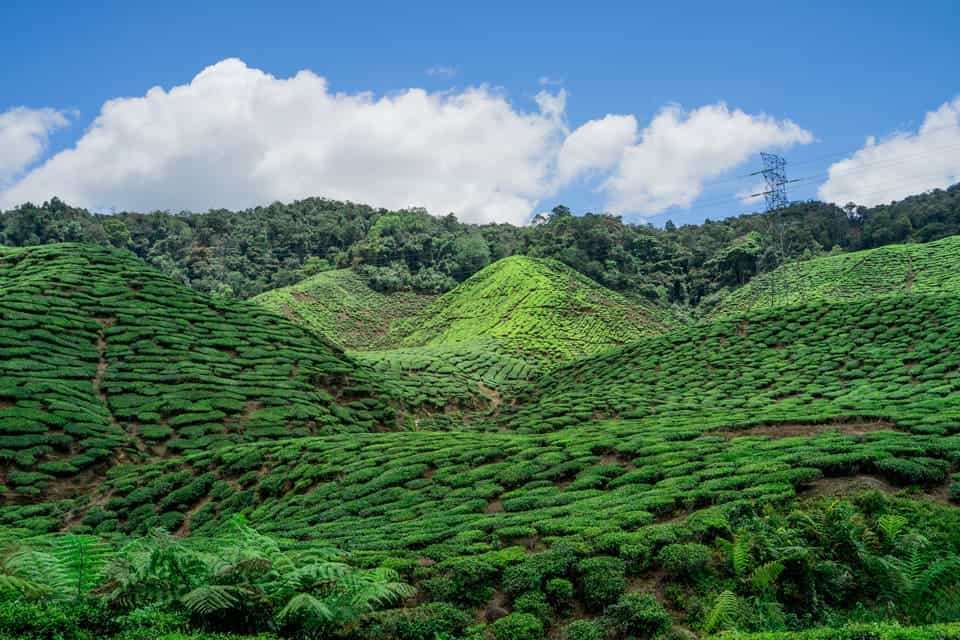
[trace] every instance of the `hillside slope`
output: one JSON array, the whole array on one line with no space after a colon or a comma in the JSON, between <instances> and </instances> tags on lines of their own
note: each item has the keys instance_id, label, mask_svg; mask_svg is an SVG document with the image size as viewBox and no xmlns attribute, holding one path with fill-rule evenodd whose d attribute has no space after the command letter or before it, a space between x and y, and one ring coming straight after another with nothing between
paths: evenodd
<instances>
[{"instance_id":1,"label":"hillside slope","mask_svg":"<svg viewBox=\"0 0 960 640\"><path fill-rule=\"evenodd\" d=\"M760 588L773 626L784 628L778 612L793 616L801 627L863 614L852 603L863 603L881 619L921 620L920 614L883 590L897 577L877 578L876 567L901 567L960 566L960 511L949 503L960 499L960 298L917 293L860 301L773 308L655 336L558 367L515 397L504 397L502 411L482 423L461 422L459 432L411 431L339 433L332 429L303 437L193 449L160 461L116 465L109 477L83 497L0 505L0 525L16 525L34 531L144 535L159 525L178 533L211 534L238 513L261 530L299 540L314 539L351 551L353 561L365 567L395 567L418 588L417 603L453 603L474 620L493 610L518 613L532 606L550 633L532 637L561 637L576 618L592 618L602 630L625 597L652 597L665 620L709 634L708 613L726 592L744 607L725 625L756 629L751 612ZM417 348L421 350L462 349L496 337ZM932 542L921 557L910 551L919 535ZM817 596L823 602L813 618L809 603ZM370 635L405 640L422 635Z\"/></svg>"},{"instance_id":2,"label":"hillside slope","mask_svg":"<svg viewBox=\"0 0 960 640\"><path fill-rule=\"evenodd\" d=\"M312 434L331 429L368 430L392 423L393 410L373 392L374 374L333 346L281 318L248 304L212 299L176 283L125 252L90 245L64 244L0 251L0 469L3 483L20 494L38 494L50 483L106 461L113 462L245 440Z\"/></svg>"},{"instance_id":3,"label":"hillside slope","mask_svg":"<svg viewBox=\"0 0 960 640\"><path fill-rule=\"evenodd\" d=\"M513 428L547 431L604 417L695 417L701 424L730 425L795 422L817 422L854 416L886 419L920 432L943 433L960 429L960 296L918 295L887 296L854 302L765 309L741 317L719 320L662 336L648 337L626 347L569 364L536 382L519 401L521 408L508 419Z\"/></svg>"},{"instance_id":4,"label":"hillside slope","mask_svg":"<svg viewBox=\"0 0 960 640\"><path fill-rule=\"evenodd\" d=\"M284 316L298 324L326 336L329 340L346 348L367 350L389 348L395 341L390 332L392 324L400 319L417 315L437 296L412 292L381 293L369 287L364 278L351 269L341 269L319 273L293 285L269 291L252 298L251 302Z\"/></svg>"},{"instance_id":5,"label":"hillside slope","mask_svg":"<svg viewBox=\"0 0 960 640\"><path fill-rule=\"evenodd\" d=\"M938 241L922 244L892 245L874 249L790 263L757 277L725 298L713 313L712 317L728 317L749 311L823 301L861 300L882 295L937 293L960 293L960 236L952 236Z\"/></svg>"},{"instance_id":6,"label":"hillside slope","mask_svg":"<svg viewBox=\"0 0 960 640\"><path fill-rule=\"evenodd\" d=\"M649 304L631 299L605 288L557 261L514 255L491 264L434 302L416 319L397 328L405 334L402 346L433 346L458 344L486 338L494 340L507 351L550 360L569 359L627 343L643 335L662 332L668 325L667 314Z\"/></svg>"}]
</instances>

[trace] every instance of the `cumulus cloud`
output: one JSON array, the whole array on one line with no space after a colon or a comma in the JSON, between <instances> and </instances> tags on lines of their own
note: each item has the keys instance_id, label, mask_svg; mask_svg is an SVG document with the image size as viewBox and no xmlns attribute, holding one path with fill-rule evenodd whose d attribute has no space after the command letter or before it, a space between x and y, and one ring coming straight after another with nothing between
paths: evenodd
<instances>
[{"instance_id":1,"label":"cumulus cloud","mask_svg":"<svg viewBox=\"0 0 960 640\"><path fill-rule=\"evenodd\" d=\"M851 201L864 206L872 206L935 188L944 188L960 181L960 96L926 114L923 124L916 133L899 132L879 142L873 136L867 139L865 146L848 158L833 164L828 171L828 180L819 188L819 197L824 201L845 204Z\"/></svg>"},{"instance_id":2,"label":"cumulus cloud","mask_svg":"<svg viewBox=\"0 0 960 640\"><path fill-rule=\"evenodd\" d=\"M527 110L513 105L500 91L484 86L434 92L414 88L383 96L333 92L324 78L308 70L280 79L230 58L204 69L187 84L166 89L154 87L141 97L118 98L105 103L96 119L72 148L57 153L0 190L0 207L45 200L55 195L72 204L100 210L203 210L217 207L238 208L317 195L393 208L421 206L438 215L454 212L465 221L523 223L563 187L586 175L606 196L608 211L648 214L676 205L687 205L699 194L702 182L737 165L760 149L809 142L813 136L791 122L729 109L721 103L687 112L677 107L664 108L641 132L635 116L611 114L569 131L566 115L567 91L542 88ZM36 160L48 130L65 122L61 113L43 109L45 127L34 127L16 160L0 160L11 177Z\"/></svg>"},{"instance_id":3,"label":"cumulus cloud","mask_svg":"<svg viewBox=\"0 0 960 640\"><path fill-rule=\"evenodd\" d=\"M626 148L616 170L601 188L608 194L608 205L611 211L652 214L673 206L689 206L700 194L705 180L718 176L742 163L751 156L764 149L781 148L812 142L813 135L789 120L778 120L765 115L752 115L739 110L730 110L723 102L686 112L678 106L670 106L662 110L641 133L638 142Z\"/></svg>"},{"instance_id":4,"label":"cumulus cloud","mask_svg":"<svg viewBox=\"0 0 960 640\"><path fill-rule=\"evenodd\" d=\"M46 147L49 136L53 131L68 124L67 116L62 112L51 109L32 109L19 107L0 113L0 189L19 173L40 157Z\"/></svg>"},{"instance_id":5,"label":"cumulus cloud","mask_svg":"<svg viewBox=\"0 0 960 640\"><path fill-rule=\"evenodd\" d=\"M610 170L619 163L626 149L635 142L637 131L637 122L633 115L608 115L602 119L589 121L571 133L564 141L559 153L557 164L557 178L560 183L564 184L587 172Z\"/></svg>"},{"instance_id":6,"label":"cumulus cloud","mask_svg":"<svg viewBox=\"0 0 960 640\"><path fill-rule=\"evenodd\" d=\"M307 70L281 80L231 58L204 69L188 85L150 89L143 97L114 99L106 103L96 120L74 148L55 155L0 196L5 206L56 196L85 207L148 210L157 208L201 210L212 207L241 208L266 202L318 195L396 208L422 206L439 215L453 211L466 220L524 222L540 197L549 190L551 160L563 139L558 114L563 108L563 94L540 93L537 99L543 111L519 112L500 93L482 86L457 93L429 93L416 88L380 98L368 93L348 94L331 92L325 79Z\"/></svg>"}]
</instances>

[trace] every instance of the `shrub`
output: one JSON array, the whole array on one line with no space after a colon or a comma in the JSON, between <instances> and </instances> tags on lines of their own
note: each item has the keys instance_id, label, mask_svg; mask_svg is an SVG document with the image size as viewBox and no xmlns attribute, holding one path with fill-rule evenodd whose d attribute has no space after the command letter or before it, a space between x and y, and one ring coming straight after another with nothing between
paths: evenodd
<instances>
[{"instance_id":1,"label":"shrub","mask_svg":"<svg viewBox=\"0 0 960 640\"><path fill-rule=\"evenodd\" d=\"M631 593L623 595L616 603L608 607L605 614L609 627L623 635L634 636L638 638L650 638L666 630L670 625L670 616L661 604L650 594Z\"/></svg>"},{"instance_id":2,"label":"shrub","mask_svg":"<svg viewBox=\"0 0 960 640\"><path fill-rule=\"evenodd\" d=\"M710 560L712 553L710 548L704 545L695 543L670 544L662 548L658 554L657 560L666 571L680 578L696 578L702 574Z\"/></svg>"},{"instance_id":3,"label":"shrub","mask_svg":"<svg viewBox=\"0 0 960 640\"><path fill-rule=\"evenodd\" d=\"M949 496L951 501L956 504L960 504L960 482L954 482L950 484L949 492Z\"/></svg>"},{"instance_id":4,"label":"shrub","mask_svg":"<svg viewBox=\"0 0 960 640\"><path fill-rule=\"evenodd\" d=\"M116 629L106 608L99 603L91 602L46 604L20 600L0 601L0 634L7 634L21 640L94 640L111 635Z\"/></svg>"},{"instance_id":5,"label":"shrub","mask_svg":"<svg viewBox=\"0 0 960 640\"><path fill-rule=\"evenodd\" d=\"M502 582L503 591L511 595L515 595L530 591L539 590L541 583L542 575L539 569L531 562L527 561L514 565L508 566L504 571Z\"/></svg>"},{"instance_id":6,"label":"shrub","mask_svg":"<svg viewBox=\"0 0 960 640\"><path fill-rule=\"evenodd\" d=\"M521 595L514 600L513 608L515 612L522 613L528 613L542 620L548 620L551 613L551 608L547 602L546 596L542 592L536 591L532 591Z\"/></svg>"},{"instance_id":7,"label":"shrub","mask_svg":"<svg viewBox=\"0 0 960 640\"><path fill-rule=\"evenodd\" d=\"M535 616L525 613L512 613L494 622L491 626L494 640L542 640L544 631L542 622Z\"/></svg>"},{"instance_id":8,"label":"shrub","mask_svg":"<svg viewBox=\"0 0 960 640\"><path fill-rule=\"evenodd\" d=\"M596 609L600 609L607 605L616 601L626 588L625 563L617 558L606 556L598 556L581 561L579 567L582 574L581 580L584 599L589 606Z\"/></svg>"},{"instance_id":9,"label":"shrub","mask_svg":"<svg viewBox=\"0 0 960 640\"><path fill-rule=\"evenodd\" d=\"M371 614L365 627L357 633L362 640L419 640L423 638L429 639L446 635L450 637L458 637L472 621L471 616L449 603L436 602L427 604L411 609L398 609Z\"/></svg>"},{"instance_id":10,"label":"shrub","mask_svg":"<svg viewBox=\"0 0 960 640\"><path fill-rule=\"evenodd\" d=\"M479 604L488 601L493 591L493 583L498 571L491 565L483 561L471 558L458 558L445 563L445 567L449 572L449 576L456 600L465 604Z\"/></svg>"},{"instance_id":11,"label":"shrub","mask_svg":"<svg viewBox=\"0 0 960 640\"><path fill-rule=\"evenodd\" d=\"M547 581L546 588L546 594L551 603L556 607L570 600L574 594L574 586L569 580L562 578L554 578Z\"/></svg>"},{"instance_id":12,"label":"shrub","mask_svg":"<svg viewBox=\"0 0 960 640\"><path fill-rule=\"evenodd\" d=\"M600 623L595 620L578 620L571 623L565 627L563 636L564 640L602 640L603 636L603 629Z\"/></svg>"}]
</instances>

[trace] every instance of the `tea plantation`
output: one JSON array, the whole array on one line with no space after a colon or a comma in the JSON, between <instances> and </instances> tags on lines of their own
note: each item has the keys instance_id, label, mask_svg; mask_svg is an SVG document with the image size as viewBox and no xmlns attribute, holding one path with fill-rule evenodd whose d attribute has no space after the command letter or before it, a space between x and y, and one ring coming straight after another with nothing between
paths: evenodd
<instances>
[{"instance_id":1,"label":"tea plantation","mask_svg":"<svg viewBox=\"0 0 960 640\"><path fill-rule=\"evenodd\" d=\"M713 317L727 317L749 311L761 311L769 308L826 301L863 300L884 295L936 293L952 293L960 290L960 235L924 244L891 245L870 250L789 263L771 272L760 275L724 299L713 313Z\"/></svg>"},{"instance_id":2,"label":"tea plantation","mask_svg":"<svg viewBox=\"0 0 960 640\"><path fill-rule=\"evenodd\" d=\"M382 302L336 271L323 286L298 284L273 301L301 327L252 305L210 299L169 281L124 253L75 244L0 252L3 383L0 388L6 491L0 509L0 625L0 638L174 638L183 633L365 640L587 640L725 638L737 640L960 639L960 400L960 303L951 279L956 238L938 242L824 258L794 266L796 297L768 296L751 284L733 293L714 317L693 325L675 321L675 313L610 292L554 261L514 257L493 264L421 310L379 316L369 334L365 318ZM347 355L314 331L358 348Z\"/></svg>"},{"instance_id":3,"label":"tea plantation","mask_svg":"<svg viewBox=\"0 0 960 640\"><path fill-rule=\"evenodd\" d=\"M157 457L234 442L312 434L328 430L364 431L393 424L393 408L371 387L375 375L330 344L279 317L248 304L209 298L175 283L127 253L93 246L67 244L0 251L0 460L7 499L40 495L50 486L69 482L81 472L120 461Z\"/></svg>"},{"instance_id":4,"label":"tea plantation","mask_svg":"<svg viewBox=\"0 0 960 640\"><path fill-rule=\"evenodd\" d=\"M609 290L557 261L513 255L488 266L428 306L421 315L397 327L404 334L402 346L432 346L458 344L488 337L501 345L504 351L547 360L569 359L627 343L643 335L662 332L670 326L670 316L665 310Z\"/></svg>"},{"instance_id":5,"label":"tea plantation","mask_svg":"<svg viewBox=\"0 0 960 640\"><path fill-rule=\"evenodd\" d=\"M251 301L327 337L331 341L348 349L361 349L365 350L392 347L396 341L390 330L394 322L419 314L435 297L429 294L401 291L385 294L370 288L362 277L349 268L322 272L291 286L272 290L255 297Z\"/></svg>"}]
</instances>

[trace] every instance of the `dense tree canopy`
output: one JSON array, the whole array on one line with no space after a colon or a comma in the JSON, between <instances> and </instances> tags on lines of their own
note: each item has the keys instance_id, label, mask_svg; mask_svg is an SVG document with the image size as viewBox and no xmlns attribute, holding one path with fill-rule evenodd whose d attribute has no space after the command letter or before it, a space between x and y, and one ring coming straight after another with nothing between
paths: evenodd
<instances>
[{"instance_id":1,"label":"dense tree canopy","mask_svg":"<svg viewBox=\"0 0 960 640\"><path fill-rule=\"evenodd\" d=\"M39 206L28 203L0 215L0 244L18 246L68 241L84 241L127 248L160 269L199 290L242 299L327 269L353 267L376 289L444 292L491 262L516 253L555 258L611 288L641 294L660 301L694 305L711 302L717 294L783 262L838 251L851 251L902 242L925 242L960 233L960 184L886 205L867 208L852 204L842 207L813 201L796 203L774 214L752 214L678 227L669 221L663 229L624 222L619 216L593 213L574 215L567 207L558 206L526 227L498 224L474 225L459 222L453 214L435 218L423 209L395 211L317 198L238 211L123 213L102 215L71 207L56 198Z\"/></svg>"}]
</instances>

